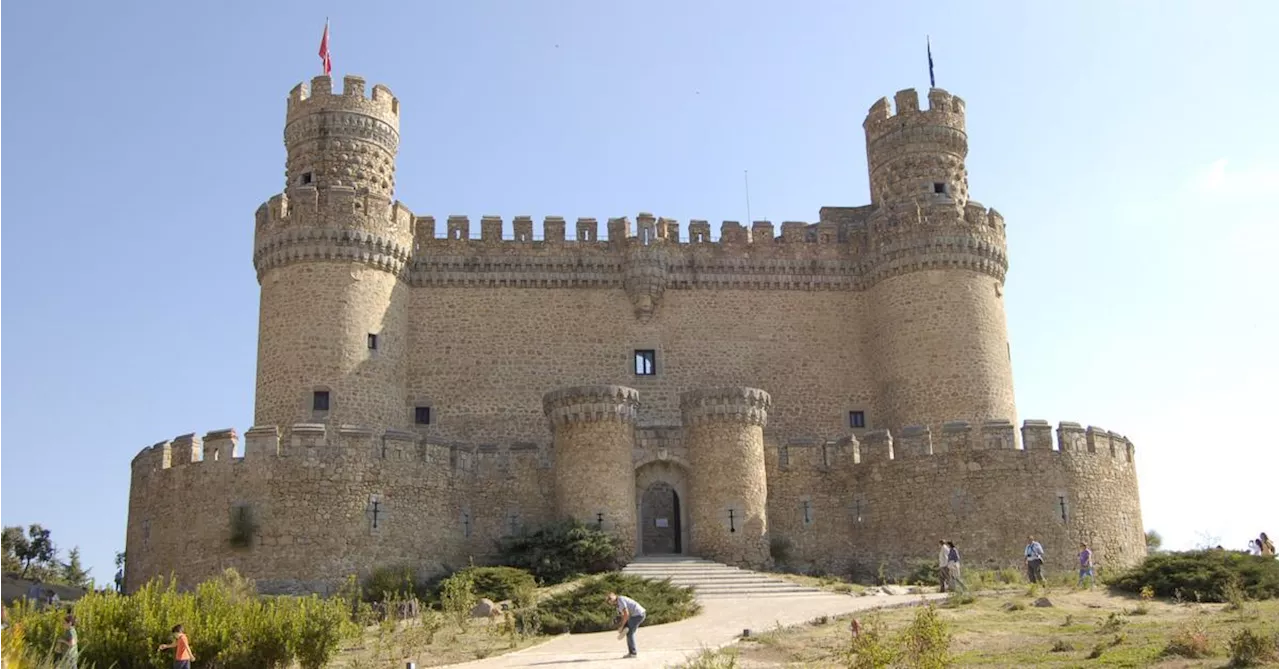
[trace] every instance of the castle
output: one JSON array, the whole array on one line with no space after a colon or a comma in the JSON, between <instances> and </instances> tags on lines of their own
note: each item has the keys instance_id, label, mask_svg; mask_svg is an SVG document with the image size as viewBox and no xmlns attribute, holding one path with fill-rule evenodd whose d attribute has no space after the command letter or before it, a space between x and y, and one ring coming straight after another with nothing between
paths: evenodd
<instances>
[{"instance_id":1,"label":"castle","mask_svg":"<svg viewBox=\"0 0 1280 669\"><path fill-rule=\"evenodd\" d=\"M819 209L817 222L724 222L714 242L708 221L679 222L646 214L608 220L601 238L597 219L578 218L568 239L565 218L545 217L538 237L531 217L481 217L478 238L466 216L449 216L441 238L431 216L417 216L393 197L401 104L388 88L348 75L338 93L327 76L293 88L286 105L286 190L257 209L253 260L261 288L255 417L242 439L233 429L180 436L144 449L132 460L125 587L173 573L186 586L233 566L268 592L330 591L349 575L406 563L426 573L490 559L502 538L569 516L616 534L627 555L689 554L749 567L782 566L864 576L932 560L939 538L955 539L970 566L1020 564L1026 536L1034 534L1047 546L1050 567L1070 568L1078 542L1087 540L1104 566L1130 565L1146 555L1132 443L1117 433L1072 422L1016 421L1002 287L1008 265L1003 217L968 197L964 101L931 88L924 107L913 89L874 103L864 122L872 204Z\"/></svg>"}]
</instances>

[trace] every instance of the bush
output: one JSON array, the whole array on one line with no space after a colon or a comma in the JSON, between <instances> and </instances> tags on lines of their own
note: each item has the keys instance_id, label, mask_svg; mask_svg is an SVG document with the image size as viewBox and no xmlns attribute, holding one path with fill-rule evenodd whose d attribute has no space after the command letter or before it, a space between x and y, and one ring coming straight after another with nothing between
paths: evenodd
<instances>
[{"instance_id":1,"label":"bush","mask_svg":"<svg viewBox=\"0 0 1280 669\"><path fill-rule=\"evenodd\" d=\"M1245 627L1232 636L1228 643L1231 658L1229 667L1246 667L1262 665L1269 663L1274 664L1278 658L1277 633L1274 629L1268 633L1261 634Z\"/></svg>"},{"instance_id":2,"label":"bush","mask_svg":"<svg viewBox=\"0 0 1280 669\"><path fill-rule=\"evenodd\" d=\"M914 563L911 570L906 578L906 583L933 586L939 586L939 565L935 562L924 561Z\"/></svg>"},{"instance_id":3,"label":"bush","mask_svg":"<svg viewBox=\"0 0 1280 669\"><path fill-rule=\"evenodd\" d=\"M341 599L258 597L252 584L230 569L221 576L202 583L192 592L179 592L174 581L153 580L130 596L112 592L87 594L74 604L83 666L163 669L171 664L173 655L155 652L158 645L171 641L171 627L181 622L189 636L193 651L203 666L216 666L222 669L255 669L285 667L297 660L304 669L320 668L333 657L341 640L355 631L348 621L350 605ZM44 658L61 632L61 610L37 611L21 603L11 608L11 637L21 638L29 659Z\"/></svg>"},{"instance_id":4,"label":"bush","mask_svg":"<svg viewBox=\"0 0 1280 669\"><path fill-rule=\"evenodd\" d=\"M1164 655L1181 657L1194 659L1207 657L1212 654L1210 640L1205 624L1199 620L1192 620L1179 628L1171 638L1163 651Z\"/></svg>"},{"instance_id":5,"label":"bush","mask_svg":"<svg viewBox=\"0 0 1280 669\"><path fill-rule=\"evenodd\" d=\"M940 669L949 666L951 660L949 651L951 636L944 621L940 617L936 609L932 604L919 607L912 622L900 635L902 650L902 655L906 665L918 669Z\"/></svg>"},{"instance_id":6,"label":"bush","mask_svg":"<svg viewBox=\"0 0 1280 669\"><path fill-rule=\"evenodd\" d=\"M543 632L550 634L595 632L616 629L616 609L606 601L608 592L615 592L633 599L646 609L645 625L655 625L682 620L698 613L701 608L694 600L692 589L672 585L668 580L656 581L618 573L612 573L590 579L574 590L555 595L536 605Z\"/></svg>"},{"instance_id":7,"label":"bush","mask_svg":"<svg viewBox=\"0 0 1280 669\"><path fill-rule=\"evenodd\" d=\"M373 570L365 580L362 590L362 594L365 601L376 602L392 599L414 596L421 598L424 593L422 588L416 581L413 567L406 565L380 567Z\"/></svg>"},{"instance_id":8,"label":"bush","mask_svg":"<svg viewBox=\"0 0 1280 669\"><path fill-rule=\"evenodd\" d=\"M1215 602L1227 601L1235 582L1245 596L1254 600L1280 597L1280 577L1273 557L1252 556L1245 553L1211 549L1185 552L1162 553L1148 556L1143 563L1110 579L1107 584L1118 590L1139 594L1144 587L1150 587L1157 597L1172 597L1178 592L1198 597L1198 601Z\"/></svg>"},{"instance_id":9,"label":"bush","mask_svg":"<svg viewBox=\"0 0 1280 669\"><path fill-rule=\"evenodd\" d=\"M537 584L535 578L527 571L512 567L470 567L454 574L466 574L471 580L473 592L476 598L487 598L495 602L510 600L518 607L532 605Z\"/></svg>"},{"instance_id":10,"label":"bush","mask_svg":"<svg viewBox=\"0 0 1280 669\"><path fill-rule=\"evenodd\" d=\"M606 532L588 527L578 521L568 521L543 527L532 533L504 540L500 548L503 564L527 570L539 581L545 584L553 584L566 581L578 575L614 571L621 567L620 554L621 547L617 538Z\"/></svg>"}]
</instances>

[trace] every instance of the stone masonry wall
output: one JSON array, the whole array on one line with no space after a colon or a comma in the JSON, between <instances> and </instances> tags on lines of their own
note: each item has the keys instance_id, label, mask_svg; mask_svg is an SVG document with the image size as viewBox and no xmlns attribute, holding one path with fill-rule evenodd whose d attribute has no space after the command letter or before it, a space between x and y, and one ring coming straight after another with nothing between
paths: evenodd
<instances>
[{"instance_id":1,"label":"stone masonry wall","mask_svg":"<svg viewBox=\"0 0 1280 669\"><path fill-rule=\"evenodd\" d=\"M771 439L768 462L770 534L790 544L790 565L874 578L882 567L892 574L906 575L914 565L935 559L937 541L955 540L968 567L1023 567L1022 550L1031 534L1045 545L1048 568L1071 570L1080 541L1089 541L1102 568L1120 568L1142 560L1146 551L1131 443L1119 435L1066 422L1056 450L1046 423L1029 420L1022 433L1028 449L1014 449L1011 425L976 428L956 422L935 439L928 431L913 430L896 438L875 431L857 439L826 441Z\"/></svg>"},{"instance_id":2,"label":"stone masonry wall","mask_svg":"<svg viewBox=\"0 0 1280 669\"><path fill-rule=\"evenodd\" d=\"M424 574L465 566L471 556L481 561L494 552L501 537L551 520L551 473L546 448L521 444L456 448L446 444L421 442L412 434L356 428L328 429L323 425L299 423L278 437L276 427L255 427L246 436L244 457L232 457L233 432L212 433L201 448L201 438L188 435L145 449L134 459L127 540L127 588L134 589L152 577L175 574L182 586L190 586L231 566L254 580L266 592L333 591L349 573L363 577L377 566L410 564ZM253 526L248 546L232 545L232 519L245 508ZM216 434L222 437L216 460L207 445Z\"/></svg>"}]
</instances>

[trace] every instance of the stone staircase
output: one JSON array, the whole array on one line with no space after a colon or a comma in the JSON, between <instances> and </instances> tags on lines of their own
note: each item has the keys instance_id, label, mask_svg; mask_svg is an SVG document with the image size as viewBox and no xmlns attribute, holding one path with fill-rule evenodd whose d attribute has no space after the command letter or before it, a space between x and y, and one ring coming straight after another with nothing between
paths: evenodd
<instances>
[{"instance_id":1,"label":"stone staircase","mask_svg":"<svg viewBox=\"0 0 1280 669\"><path fill-rule=\"evenodd\" d=\"M801 585L777 576L730 566L695 557L676 556L664 557L638 557L623 569L623 573L656 580L670 578L673 584L692 587L698 599L710 599L772 597L801 597L833 594L816 588Z\"/></svg>"}]
</instances>

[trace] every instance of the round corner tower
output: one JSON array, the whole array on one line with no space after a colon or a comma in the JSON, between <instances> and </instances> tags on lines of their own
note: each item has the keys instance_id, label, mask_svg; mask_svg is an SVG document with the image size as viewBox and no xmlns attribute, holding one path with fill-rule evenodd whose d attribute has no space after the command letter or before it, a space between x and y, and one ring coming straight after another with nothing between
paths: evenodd
<instances>
[{"instance_id":1,"label":"round corner tower","mask_svg":"<svg viewBox=\"0 0 1280 669\"><path fill-rule=\"evenodd\" d=\"M408 287L403 278L412 250L412 215L392 199L399 134L399 103L388 88L378 84L367 98L363 78L345 76L342 93L333 92L331 78L322 75L294 88L289 95L284 140L287 151L285 191L259 207L256 218L254 261L261 289L255 425L279 425L308 422L398 427L407 423L404 368L408 339Z\"/></svg>"},{"instance_id":2,"label":"round corner tower","mask_svg":"<svg viewBox=\"0 0 1280 669\"><path fill-rule=\"evenodd\" d=\"M635 425L639 400L638 390L621 386L602 385L571 387L549 392L544 396L543 405L553 434L555 503L558 517L577 520L613 533L620 541L621 557L629 558L635 554L637 533L635 501L635 476L632 457Z\"/></svg>"},{"instance_id":3,"label":"round corner tower","mask_svg":"<svg viewBox=\"0 0 1280 669\"><path fill-rule=\"evenodd\" d=\"M772 398L766 391L752 388L730 387L689 391L681 394L681 408L689 454L692 495L690 513L690 540L694 554L731 564L758 568L769 565L770 559L767 514L767 487L763 435Z\"/></svg>"},{"instance_id":4,"label":"round corner tower","mask_svg":"<svg viewBox=\"0 0 1280 669\"><path fill-rule=\"evenodd\" d=\"M892 107L884 97L871 107L864 124L873 210L869 223L870 242L867 281L871 313L869 334L877 396L875 427L897 430L908 425L927 425L937 431L945 421L965 420L979 425L990 419L1016 420L1010 355L1003 298L1003 281L1008 268L1003 219L997 212L969 199L965 160L968 152L964 101L936 87L928 92L928 109L921 109L916 90L898 91Z\"/></svg>"}]
</instances>

